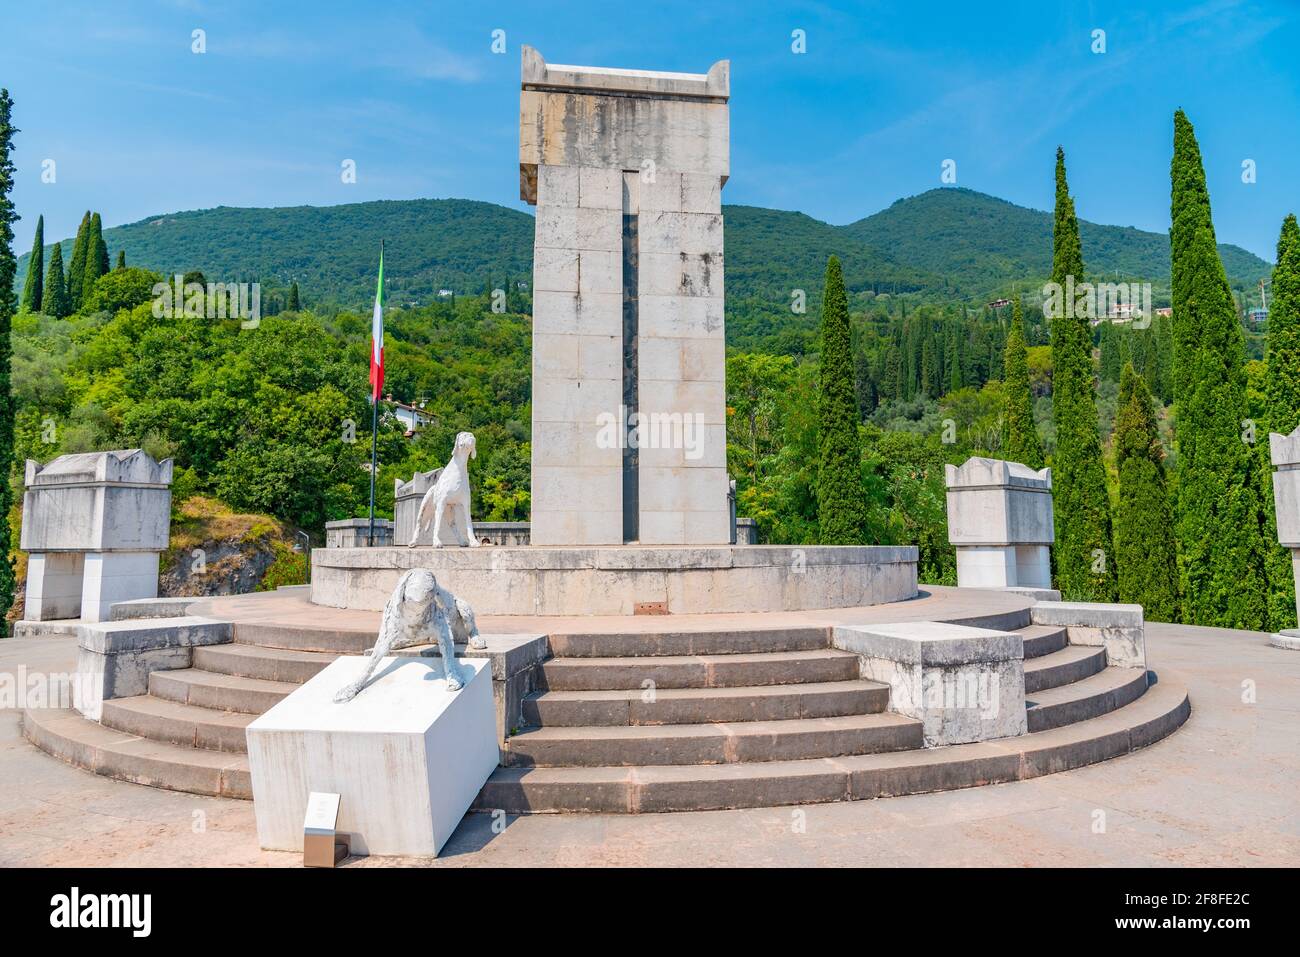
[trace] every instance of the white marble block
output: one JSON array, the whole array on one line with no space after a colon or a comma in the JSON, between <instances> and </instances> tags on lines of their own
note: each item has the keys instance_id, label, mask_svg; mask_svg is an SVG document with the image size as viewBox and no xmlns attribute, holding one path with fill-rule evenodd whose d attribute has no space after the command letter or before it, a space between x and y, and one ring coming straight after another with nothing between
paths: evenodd
<instances>
[{"instance_id":1,"label":"white marble block","mask_svg":"<svg viewBox=\"0 0 1300 957\"><path fill-rule=\"evenodd\" d=\"M26 461L21 548L30 554L26 612L29 621L79 617L90 622L107 620L112 602L156 597L159 557L169 541L171 460L157 462L140 449L64 455L43 466L32 460Z\"/></svg>"},{"instance_id":2,"label":"white marble block","mask_svg":"<svg viewBox=\"0 0 1300 957\"><path fill-rule=\"evenodd\" d=\"M365 657L340 657L247 727L247 741L259 842L266 849L302 850L302 824L309 794L314 790L341 794L338 831L349 835L352 854L435 856L451 835L499 760L490 659L457 659L469 680L459 692L447 692L440 658L385 657L371 682L348 703L334 704L333 695L364 671Z\"/></svg>"},{"instance_id":3,"label":"white marble block","mask_svg":"<svg viewBox=\"0 0 1300 957\"><path fill-rule=\"evenodd\" d=\"M1070 644L1105 648L1108 665L1129 668L1145 668L1144 613L1142 605L1051 601L1039 601L1030 609L1033 624L1066 628Z\"/></svg>"},{"instance_id":4,"label":"white marble block","mask_svg":"<svg viewBox=\"0 0 1300 957\"><path fill-rule=\"evenodd\" d=\"M82 621L97 622L110 620L110 607L117 602L139 599L157 598L159 567L159 552L92 552L85 555L81 610Z\"/></svg>"},{"instance_id":5,"label":"white marble block","mask_svg":"<svg viewBox=\"0 0 1300 957\"><path fill-rule=\"evenodd\" d=\"M1023 638L1018 634L952 624L921 621L893 624L834 627L832 646L859 655L861 677L890 685L890 710L922 721L924 746L928 748L1025 734L1027 729L1023 667Z\"/></svg>"},{"instance_id":6,"label":"white marble block","mask_svg":"<svg viewBox=\"0 0 1300 957\"><path fill-rule=\"evenodd\" d=\"M85 554L78 552L50 552L46 553L34 553L29 556L24 617L31 621L42 621L78 618L81 612L82 588Z\"/></svg>"},{"instance_id":7,"label":"white marble block","mask_svg":"<svg viewBox=\"0 0 1300 957\"><path fill-rule=\"evenodd\" d=\"M961 587L1005 588L1009 587L1050 588L1050 546L1054 541L1054 532L1050 469L1035 471L1019 463L973 456L960 466L946 465L948 539L956 548L958 583Z\"/></svg>"}]
</instances>

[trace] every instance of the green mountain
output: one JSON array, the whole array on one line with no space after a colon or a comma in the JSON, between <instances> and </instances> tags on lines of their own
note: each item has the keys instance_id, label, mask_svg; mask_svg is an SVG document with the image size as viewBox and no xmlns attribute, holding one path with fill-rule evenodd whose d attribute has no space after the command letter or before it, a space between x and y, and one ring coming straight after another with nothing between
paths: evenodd
<instances>
[{"instance_id":1,"label":"green mountain","mask_svg":"<svg viewBox=\"0 0 1300 957\"><path fill-rule=\"evenodd\" d=\"M461 295L530 279L533 219L528 213L484 202L449 199L370 202L327 207L216 208L163 215L103 231L113 259L124 249L128 263L170 274L197 269L212 281L258 281L277 288L297 281L305 304L362 308L371 302L379 241L386 240L387 292L391 303L430 302L444 288ZM839 254L852 302L869 293L914 293L927 300L976 302L1009 292L1012 284L1040 280L1050 272L1051 215L965 189L947 188L900 200L885 210L840 228L800 213L743 206L726 206L726 283L732 344L755 344L793 331L802 336L813 326L826 257ZM1095 274L1168 283L1168 237L1131 228L1081 223L1085 260ZM1235 285L1252 285L1269 272L1269 264L1236 246L1221 245L1220 251ZM791 308L795 290L806 292L806 312ZM28 257L22 256L16 280L21 289ZM71 240L64 240L65 262L71 254Z\"/></svg>"},{"instance_id":2,"label":"green mountain","mask_svg":"<svg viewBox=\"0 0 1300 957\"><path fill-rule=\"evenodd\" d=\"M442 289L477 293L511 279L526 281L531 275L533 219L529 214L486 202L463 200L378 201L325 207L241 208L226 207L166 214L102 232L114 260L119 249L125 250L128 264L152 268L166 275L198 269L211 281L257 281L278 287L298 282L306 305L333 304L360 308L373 300L380 239L385 240L386 294L391 302L429 302ZM71 253L71 240L65 240L65 257ZM18 267L25 276L26 255Z\"/></svg>"},{"instance_id":3,"label":"green mountain","mask_svg":"<svg viewBox=\"0 0 1300 957\"><path fill-rule=\"evenodd\" d=\"M988 195L961 188L938 188L900 200L884 210L841 228L844 233L867 244L887 251L897 260L923 270L944 275L965 291L982 296L1004 294L1012 282L1042 279L1051 273L1052 214L1024 207ZM1080 221L1084 261L1091 276L1144 279L1167 287L1170 273L1170 248L1167 234ZM1220 243L1218 251L1235 286L1252 286L1271 272L1271 265L1240 247Z\"/></svg>"}]
</instances>

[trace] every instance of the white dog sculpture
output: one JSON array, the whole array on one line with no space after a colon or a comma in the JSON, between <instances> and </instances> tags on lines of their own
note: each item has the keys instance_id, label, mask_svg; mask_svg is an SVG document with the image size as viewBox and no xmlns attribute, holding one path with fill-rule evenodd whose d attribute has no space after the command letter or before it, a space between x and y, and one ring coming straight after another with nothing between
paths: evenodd
<instances>
[{"instance_id":1,"label":"white dog sculpture","mask_svg":"<svg viewBox=\"0 0 1300 957\"><path fill-rule=\"evenodd\" d=\"M410 569L402 575L384 609L377 643L369 652L370 658L364 673L355 681L342 688L333 698L336 703L348 702L365 686L380 661L395 650L437 641L438 653L428 648L420 654L425 657L441 653L449 691L458 691L465 682L464 670L456 663L454 644L456 640L464 641L473 649L483 649L487 645L478 633L471 605L439 586L433 573L424 569Z\"/></svg>"},{"instance_id":2,"label":"white dog sculpture","mask_svg":"<svg viewBox=\"0 0 1300 957\"><path fill-rule=\"evenodd\" d=\"M439 547L443 544L476 547L480 544L474 532L470 515L470 489L467 471L467 459L476 457L476 441L473 433L461 432L457 434L453 456L422 498L413 533L407 547L415 547L422 532L432 522L433 530L432 546Z\"/></svg>"}]
</instances>

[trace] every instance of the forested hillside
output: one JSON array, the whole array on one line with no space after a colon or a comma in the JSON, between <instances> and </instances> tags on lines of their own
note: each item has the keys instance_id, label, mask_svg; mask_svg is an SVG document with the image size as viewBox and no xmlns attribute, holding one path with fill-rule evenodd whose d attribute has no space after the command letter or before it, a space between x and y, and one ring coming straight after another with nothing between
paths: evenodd
<instances>
[{"instance_id":1,"label":"forested hillside","mask_svg":"<svg viewBox=\"0 0 1300 957\"><path fill-rule=\"evenodd\" d=\"M168 274L197 269L212 281L260 281L265 288L281 289L297 281L306 306L361 308L373 297L373 276L380 238L387 240L388 296L394 304L428 304L445 288L461 296L531 280L533 219L528 213L488 203L449 199L371 202L327 207L252 209L226 207L160 215L134 224L102 230L108 248L124 252L128 263ZM938 189L899 201L884 211L846 226L835 227L800 213L745 206L725 206L728 336L731 346L800 354L813 324L810 314L792 308L796 290L804 290L810 303L820 295L821 274L830 253L840 255L851 305L860 305L878 293L908 294L918 302L963 302L973 307L1045 278L1050 268L1051 216L966 189ZM1169 273L1168 236L1129 228L1082 223L1084 251L1091 275L1146 280L1167 288ZM1220 246L1227 272L1238 288L1253 288L1269 265L1238 247ZM20 257L16 288L23 288L29 255ZM64 262L71 261L71 239L63 241Z\"/></svg>"},{"instance_id":2,"label":"forested hillside","mask_svg":"<svg viewBox=\"0 0 1300 957\"><path fill-rule=\"evenodd\" d=\"M990 298L1004 294L1012 283L1046 279L1051 270L1053 216L1047 212L1022 207L989 195L962 188L941 188L899 200L886 209L842 228L845 234L877 248L888 250L891 256L916 268L946 275L966 293ZM1168 235L1121 226L1102 225L1081 221L1081 239L1089 276L1150 281L1167 287L1170 273L1170 251ZM1252 287L1270 272L1269 264L1237 246L1220 243L1219 251L1227 273L1238 288Z\"/></svg>"}]
</instances>

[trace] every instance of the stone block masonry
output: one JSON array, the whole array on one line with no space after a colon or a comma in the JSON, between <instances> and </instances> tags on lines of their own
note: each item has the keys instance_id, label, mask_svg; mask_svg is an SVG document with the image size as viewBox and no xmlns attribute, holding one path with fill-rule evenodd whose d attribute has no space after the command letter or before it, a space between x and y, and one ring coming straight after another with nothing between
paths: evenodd
<instances>
[{"instance_id":1,"label":"stone block masonry","mask_svg":"<svg viewBox=\"0 0 1300 957\"><path fill-rule=\"evenodd\" d=\"M157 462L140 449L64 455L43 466L31 459L26 463L24 505L20 547L30 555L25 614L32 621L80 618L88 622L105 621L114 602L157 597L160 552L168 548L172 460Z\"/></svg>"},{"instance_id":2,"label":"stone block masonry","mask_svg":"<svg viewBox=\"0 0 1300 957\"><path fill-rule=\"evenodd\" d=\"M946 465L947 505L949 539L956 549L958 583L961 587L1050 589L1050 547L1054 540L1051 470L1035 471L1019 463L973 456L959 467Z\"/></svg>"},{"instance_id":3,"label":"stone block masonry","mask_svg":"<svg viewBox=\"0 0 1300 957\"><path fill-rule=\"evenodd\" d=\"M660 73L547 64L531 47L522 48L520 161L522 198L537 205L534 262L533 435L531 542L536 545L726 544L731 537L726 468L721 188L729 175L729 63L721 60L706 74Z\"/></svg>"},{"instance_id":4,"label":"stone block masonry","mask_svg":"<svg viewBox=\"0 0 1300 957\"><path fill-rule=\"evenodd\" d=\"M859 655L861 677L890 685L890 709L921 721L925 747L936 747L1021 735L1027 732L1022 635L948 623L923 621L863 626L838 626L833 629L832 646Z\"/></svg>"}]
</instances>

